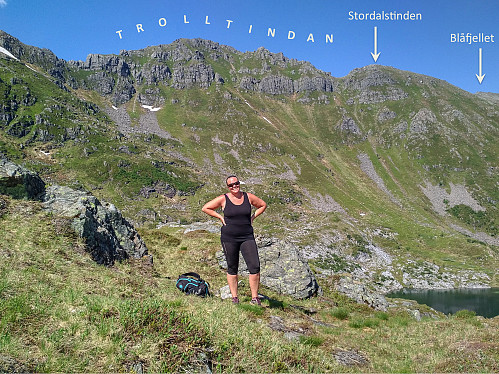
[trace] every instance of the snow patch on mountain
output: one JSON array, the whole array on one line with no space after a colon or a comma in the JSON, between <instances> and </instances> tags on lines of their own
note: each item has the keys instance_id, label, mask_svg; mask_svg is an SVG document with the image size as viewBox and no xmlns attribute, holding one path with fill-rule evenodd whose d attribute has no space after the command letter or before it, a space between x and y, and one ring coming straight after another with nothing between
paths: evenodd
<instances>
[{"instance_id":1,"label":"snow patch on mountain","mask_svg":"<svg viewBox=\"0 0 499 374\"><path fill-rule=\"evenodd\" d=\"M0 47L0 52L3 53L9 57L10 57L18 61L19 61L18 58L17 58L11 53L9 51L2 47Z\"/></svg>"}]
</instances>

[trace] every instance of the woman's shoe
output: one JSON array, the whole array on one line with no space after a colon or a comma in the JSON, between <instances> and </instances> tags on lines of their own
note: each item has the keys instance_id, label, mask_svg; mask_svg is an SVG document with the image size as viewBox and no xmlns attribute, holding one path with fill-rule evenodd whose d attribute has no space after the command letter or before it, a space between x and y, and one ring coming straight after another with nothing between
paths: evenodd
<instances>
[{"instance_id":1,"label":"woman's shoe","mask_svg":"<svg viewBox=\"0 0 499 374\"><path fill-rule=\"evenodd\" d=\"M235 304L239 304L239 300L238 297L232 297L232 303Z\"/></svg>"},{"instance_id":2,"label":"woman's shoe","mask_svg":"<svg viewBox=\"0 0 499 374\"><path fill-rule=\"evenodd\" d=\"M261 306L261 301L258 297L256 298L252 298L251 303L251 304L259 306Z\"/></svg>"}]
</instances>

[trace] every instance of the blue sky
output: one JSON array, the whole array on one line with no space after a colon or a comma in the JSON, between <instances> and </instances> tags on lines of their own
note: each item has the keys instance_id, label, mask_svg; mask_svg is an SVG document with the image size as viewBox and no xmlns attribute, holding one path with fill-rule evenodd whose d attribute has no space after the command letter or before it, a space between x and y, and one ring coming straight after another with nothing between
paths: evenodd
<instances>
[{"instance_id":1,"label":"blue sky","mask_svg":"<svg viewBox=\"0 0 499 374\"><path fill-rule=\"evenodd\" d=\"M374 49L374 27L377 27L377 52L381 53L376 63L436 77L471 92L483 91L499 93L499 0L419 0L351 0L291 0L287 1L237 0L199 0L181 1L159 0L91 0L81 1L65 0L0 0L0 28L26 44L51 49L58 57L68 60L84 60L89 53L116 54L123 49L141 49L151 45L168 44L179 38L203 38L232 46L241 51L253 51L262 46L273 52L283 52L286 57L309 61L318 68L338 77L346 76L353 69L374 63L371 53ZM421 13L422 21L349 20L349 12L368 13L381 12ZM494 42L462 43L450 43L451 35L461 33L494 35ZM479 52L482 48L482 65L483 83L479 84L476 76L479 72ZM326 43L326 35L333 34L333 43ZM268 28L275 30L275 36L268 36ZM142 24L143 33L137 31L137 24ZM117 30L122 30L120 39Z\"/></svg>"}]
</instances>

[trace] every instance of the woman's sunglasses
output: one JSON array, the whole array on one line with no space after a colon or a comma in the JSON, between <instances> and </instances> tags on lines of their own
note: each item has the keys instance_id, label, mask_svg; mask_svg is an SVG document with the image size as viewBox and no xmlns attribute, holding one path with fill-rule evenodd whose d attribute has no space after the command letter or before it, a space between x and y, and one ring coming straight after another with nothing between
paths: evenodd
<instances>
[{"instance_id":1,"label":"woman's sunglasses","mask_svg":"<svg viewBox=\"0 0 499 374\"><path fill-rule=\"evenodd\" d=\"M235 186L239 186L240 185L240 181L236 181L236 182L228 184L226 185L230 188L231 188Z\"/></svg>"}]
</instances>

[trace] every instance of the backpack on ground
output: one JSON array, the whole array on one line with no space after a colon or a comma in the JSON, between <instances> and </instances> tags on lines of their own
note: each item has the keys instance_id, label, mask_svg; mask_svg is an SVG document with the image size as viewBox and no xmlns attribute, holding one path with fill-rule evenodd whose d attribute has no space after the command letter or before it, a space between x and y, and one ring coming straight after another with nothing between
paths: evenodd
<instances>
[{"instance_id":1,"label":"backpack on ground","mask_svg":"<svg viewBox=\"0 0 499 374\"><path fill-rule=\"evenodd\" d=\"M199 274L192 272L188 272L190 273L185 273L179 276L176 283L176 287L183 292L187 294L192 294L203 297L210 296L209 287L210 287L209 283L202 279Z\"/></svg>"}]
</instances>

